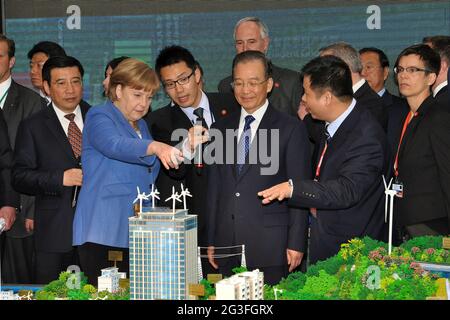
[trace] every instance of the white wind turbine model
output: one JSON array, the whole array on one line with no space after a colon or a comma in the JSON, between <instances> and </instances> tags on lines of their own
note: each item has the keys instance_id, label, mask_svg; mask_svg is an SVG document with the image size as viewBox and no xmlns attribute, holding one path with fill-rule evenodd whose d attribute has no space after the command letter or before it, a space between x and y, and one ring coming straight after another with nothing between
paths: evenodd
<instances>
[{"instance_id":1,"label":"white wind turbine model","mask_svg":"<svg viewBox=\"0 0 450 320\"><path fill-rule=\"evenodd\" d=\"M175 190L174 185L172 188L172 195L164 201L166 202L170 200L172 200L172 203L173 213L175 213L176 205L176 201L181 202L180 196Z\"/></svg>"},{"instance_id":2,"label":"white wind turbine model","mask_svg":"<svg viewBox=\"0 0 450 320\"><path fill-rule=\"evenodd\" d=\"M137 185L137 196L135 200L134 199L133 204L137 202L139 199L139 203L140 207L139 210L139 214L143 214L142 213L143 200L149 200L149 196L151 195L146 195L145 192L141 193L139 188Z\"/></svg>"},{"instance_id":3,"label":"white wind turbine model","mask_svg":"<svg viewBox=\"0 0 450 320\"><path fill-rule=\"evenodd\" d=\"M158 196L160 193L154 186L152 183L152 190L150 194L148 195L152 197L152 208L155 208L155 201L156 203L155 199L161 200L160 199L160 197Z\"/></svg>"},{"instance_id":4,"label":"white wind turbine model","mask_svg":"<svg viewBox=\"0 0 450 320\"><path fill-rule=\"evenodd\" d=\"M181 196L183 197L183 202L185 211L187 209L186 198L187 197L192 197L192 196L189 191L187 187L185 190L183 184L181 184L181 189L182 191L180 195Z\"/></svg>"},{"instance_id":5,"label":"white wind turbine model","mask_svg":"<svg viewBox=\"0 0 450 320\"><path fill-rule=\"evenodd\" d=\"M386 183L386 179L383 175L383 181L385 189L385 222L387 222L388 202L388 198L389 200L389 231L388 250L388 254L390 255L392 251L392 239L393 219L393 212L394 198L397 193L396 191L391 189L391 187L393 179L391 178L389 184Z\"/></svg>"}]
</instances>

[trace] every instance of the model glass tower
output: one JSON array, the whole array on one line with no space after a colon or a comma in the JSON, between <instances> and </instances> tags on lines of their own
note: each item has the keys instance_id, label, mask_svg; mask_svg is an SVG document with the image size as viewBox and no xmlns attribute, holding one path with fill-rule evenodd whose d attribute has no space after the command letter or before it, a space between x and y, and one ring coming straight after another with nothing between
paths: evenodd
<instances>
[{"instance_id":1,"label":"model glass tower","mask_svg":"<svg viewBox=\"0 0 450 320\"><path fill-rule=\"evenodd\" d=\"M169 208L148 208L144 207L139 216L129 218L130 292L130 298L134 300L153 299L172 299L177 300L188 299L188 285L198 283L197 270L197 215L187 215L188 210L181 209L177 210Z\"/></svg>"}]
</instances>

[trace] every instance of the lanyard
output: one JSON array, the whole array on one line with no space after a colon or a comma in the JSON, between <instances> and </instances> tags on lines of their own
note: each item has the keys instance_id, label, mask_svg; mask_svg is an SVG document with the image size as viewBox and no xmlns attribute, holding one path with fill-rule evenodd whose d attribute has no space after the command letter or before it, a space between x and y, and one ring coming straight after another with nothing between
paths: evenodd
<instances>
[{"instance_id":1,"label":"lanyard","mask_svg":"<svg viewBox=\"0 0 450 320\"><path fill-rule=\"evenodd\" d=\"M9 90L9 87L7 91L6 89L6 91L3 96L2 96L0 100L0 104L1 104L7 95Z\"/></svg>"},{"instance_id":2,"label":"lanyard","mask_svg":"<svg viewBox=\"0 0 450 320\"><path fill-rule=\"evenodd\" d=\"M328 144L326 141L324 148L320 157L319 162L317 166L314 180L317 181L320 175L321 167L325 153L326 153L328 145Z\"/></svg>"},{"instance_id":3,"label":"lanyard","mask_svg":"<svg viewBox=\"0 0 450 320\"><path fill-rule=\"evenodd\" d=\"M399 172L398 171L398 160L399 152L403 138L407 128L413 117L417 115L417 113L413 113L410 111L407 116L404 122L400 138L396 155L394 163L394 171L395 177L398 177Z\"/></svg>"}]
</instances>

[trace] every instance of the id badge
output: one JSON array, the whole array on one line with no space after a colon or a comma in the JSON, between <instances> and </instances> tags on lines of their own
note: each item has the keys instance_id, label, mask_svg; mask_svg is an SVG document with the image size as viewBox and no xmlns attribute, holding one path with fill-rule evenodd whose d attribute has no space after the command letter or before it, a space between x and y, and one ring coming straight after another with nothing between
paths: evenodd
<instances>
[{"instance_id":1,"label":"id badge","mask_svg":"<svg viewBox=\"0 0 450 320\"><path fill-rule=\"evenodd\" d=\"M396 197L403 198L403 183L399 182L401 181L396 180L392 185L392 190L395 191L396 191Z\"/></svg>"}]
</instances>

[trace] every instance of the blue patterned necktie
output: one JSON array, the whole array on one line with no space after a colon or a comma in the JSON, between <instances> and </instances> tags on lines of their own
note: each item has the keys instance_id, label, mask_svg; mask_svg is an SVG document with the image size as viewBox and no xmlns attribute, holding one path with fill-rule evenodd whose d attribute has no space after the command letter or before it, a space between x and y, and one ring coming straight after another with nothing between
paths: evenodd
<instances>
[{"instance_id":1,"label":"blue patterned necktie","mask_svg":"<svg viewBox=\"0 0 450 320\"><path fill-rule=\"evenodd\" d=\"M325 131L324 133L326 138L326 142L329 143L332 137L331 136L329 132L328 133L328 128L329 124L328 124L326 125L325 126Z\"/></svg>"},{"instance_id":2,"label":"blue patterned necktie","mask_svg":"<svg viewBox=\"0 0 450 320\"><path fill-rule=\"evenodd\" d=\"M256 119L251 115L249 115L245 117L245 123L243 132L239 141L238 148L238 157L237 162L238 174L240 174L245 163L245 159L246 159L249 152L250 147L251 133L251 129L250 124Z\"/></svg>"}]
</instances>

